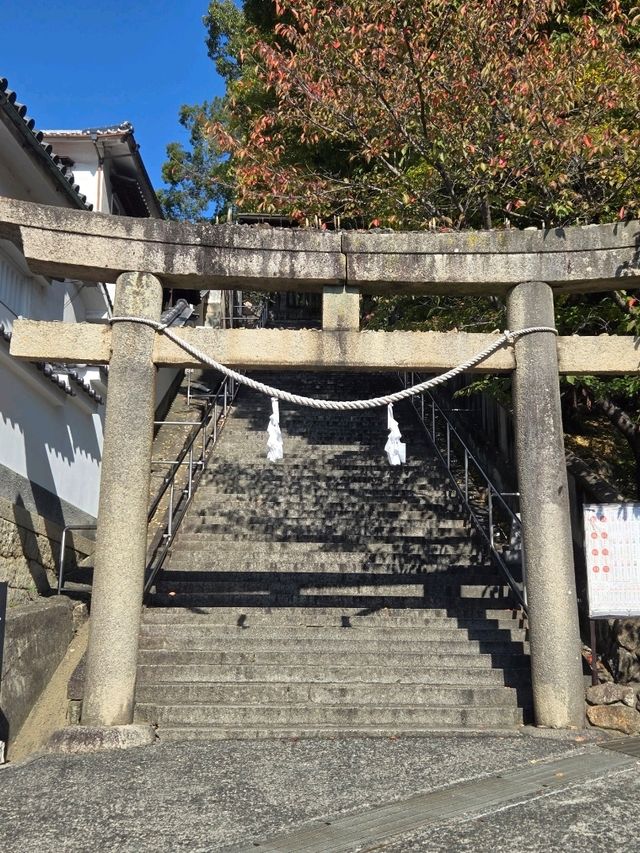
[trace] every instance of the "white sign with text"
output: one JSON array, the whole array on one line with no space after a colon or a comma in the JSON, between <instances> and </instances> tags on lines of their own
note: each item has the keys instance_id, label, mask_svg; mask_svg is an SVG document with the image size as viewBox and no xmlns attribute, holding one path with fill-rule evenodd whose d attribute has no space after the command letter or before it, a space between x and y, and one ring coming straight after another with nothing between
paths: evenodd
<instances>
[{"instance_id":1,"label":"white sign with text","mask_svg":"<svg viewBox=\"0 0 640 853\"><path fill-rule=\"evenodd\" d=\"M589 616L593 618L640 616L640 503L611 504L591 504L583 506L589 604Z\"/></svg>"}]
</instances>

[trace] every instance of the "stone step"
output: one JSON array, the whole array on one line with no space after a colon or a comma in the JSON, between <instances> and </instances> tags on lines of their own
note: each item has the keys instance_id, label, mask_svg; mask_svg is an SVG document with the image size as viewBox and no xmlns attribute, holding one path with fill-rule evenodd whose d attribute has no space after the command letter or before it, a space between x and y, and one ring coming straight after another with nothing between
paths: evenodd
<instances>
[{"instance_id":1,"label":"stone step","mask_svg":"<svg viewBox=\"0 0 640 853\"><path fill-rule=\"evenodd\" d=\"M264 550L287 555L316 553L359 552L369 557L377 556L398 558L403 557L456 557L458 553L456 549L460 543L462 556L474 555L479 549L475 541L458 543L457 539L452 543L448 543L441 538L437 540L430 540L425 537L410 537L370 539L360 536L350 540L343 536L329 536L325 539L320 538L320 534L301 535L301 538L271 537L253 538L245 532L224 535L214 534L205 537L188 532L184 534L179 533L172 546L172 550L218 550L223 546L225 552L231 555L235 549L243 552Z\"/></svg>"},{"instance_id":2,"label":"stone step","mask_svg":"<svg viewBox=\"0 0 640 853\"><path fill-rule=\"evenodd\" d=\"M501 583L501 576L479 555L462 555L432 554L423 556L419 554L410 555L377 553L355 548L349 551L324 547L302 551L270 549L268 540L249 543L244 548L241 542L234 540L231 547L216 547L213 543L207 547L204 543L198 548L177 543L170 551L169 571L178 570L187 572L191 569L204 573L247 571L265 571L334 573L339 572L402 574L409 576L420 574L437 574L454 577L464 576L470 579L477 579L487 584Z\"/></svg>"},{"instance_id":3,"label":"stone step","mask_svg":"<svg viewBox=\"0 0 640 853\"><path fill-rule=\"evenodd\" d=\"M343 498L339 499L330 494L326 494L314 504L309 495L299 495L281 494L270 496L258 493L250 494L246 492L234 494L222 493L211 488L205 493L200 485L196 491L189 509L188 518L193 518L211 511L223 510L228 512L237 508L248 508L252 511L264 508L285 513L289 511L321 511L330 516L336 511L343 512L345 506ZM413 493L409 499L395 500L384 494L373 496L366 501L355 501L349 504L349 511L361 510L377 514L387 511L403 513L408 510L415 512L426 521L432 520L455 521L465 524L469 522L460 519L461 507L458 502L434 502L418 493Z\"/></svg>"},{"instance_id":4,"label":"stone step","mask_svg":"<svg viewBox=\"0 0 640 853\"><path fill-rule=\"evenodd\" d=\"M367 629L379 627L388 628L413 628L419 630L424 626L443 624L448 624L469 630L484 627L524 627L526 619L515 610L485 610L480 617L463 618L450 616L445 609L407 609L402 611L386 610L369 611L360 609L308 608L255 609L251 610L236 608L199 608L195 610L173 607L156 607L150 606L143 609L142 624L160 624L169 626L204 623L212 626L251 627L264 625L270 627L281 626Z\"/></svg>"},{"instance_id":5,"label":"stone step","mask_svg":"<svg viewBox=\"0 0 640 853\"><path fill-rule=\"evenodd\" d=\"M217 524L225 522L262 524L272 523L274 519L298 519L317 524L323 523L324 519L320 518L315 520L312 508L305 504L291 506L286 502L277 505L263 504L252 506L247 503L230 508L226 501L221 501L218 505L214 504L194 509L181 527L181 530L199 529L202 525ZM399 522L418 523L424 530L435 531L453 531L468 535L471 525L465 520L457 517L447 518L435 513L429 518L420 510L405 510L399 504L397 509L391 510L384 504L381 510L367 505L367 518L360 521L360 526L364 529L372 522L395 525ZM337 503L330 507L331 511L330 517L334 524L341 523L358 526L358 516L347 510L340 511L340 504ZM322 509L327 509L327 503L322 503Z\"/></svg>"},{"instance_id":6,"label":"stone step","mask_svg":"<svg viewBox=\"0 0 640 853\"><path fill-rule=\"evenodd\" d=\"M368 643L372 640L387 640L390 644L406 641L421 643L425 641L462 642L471 639L486 642L499 642L524 641L527 637L526 629L515 627L496 627L478 622L472 627L459 627L453 619L435 619L420 626L399 627L394 625L389 627L379 625L351 627L290 625L215 625L205 618L187 622L171 623L174 635L185 634L196 641L205 636L214 641L224 641L237 639L240 644L247 640L308 641L317 641L319 645L336 640L356 644ZM141 639L169 636L166 623L143 621L141 628Z\"/></svg>"},{"instance_id":7,"label":"stone step","mask_svg":"<svg viewBox=\"0 0 640 853\"><path fill-rule=\"evenodd\" d=\"M392 505L396 507L388 516L385 509L391 504L383 495L337 494L330 499L320 491L316 496L301 491L297 492L289 491L286 500L271 498L267 495L247 491L240 495L221 491L205 494L196 492L188 513L189 520L202 518L210 515L228 517L245 513L267 517L274 515L286 518L290 512L292 517L323 518L362 519L363 514L371 512L371 517L381 521L400 519L423 521L426 526L436 525L471 528L463 510L454 503L436 505L431 498L412 492L394 499ZM417 513L414 519L409 513Z\"/></svg>"},{"instance_id":8,"label":"stone step","mask_svg":"<svg viewBox=\"0 0 640 853\"><path fill-rule=\"evenodd\" d=\"M390 466L381 446L372 452L369 448L360 448L357 457L344 448L333 446L331 454L317 454L318 445L301 445L297 448L284 447L285 458L274 462L267 460L266 442L257 446L234 445L228 448L219 462L209 461L204 472L208 480L247 477L267 479L270 473L274 474L277 481L296 482L309 479L310 475L317 474L323 482L345 482L350 475L360 481L373 478L391 483L413 482L436 483L446 487L450 483L448 474L435 462L426 462L420 457L407 458L407 463L400 466Z\"/></svg>"},{"instance_id":9,"label":"stone step","mask_svg":"<svg viewBox=\"0 0 640 853\"><path fill-rule=\"evenodd\" d=\"M450 565L451 559L445 556L429 558L428 562L415 557L410 560L398 558L386 560L355 552L350 559L327 551L326 555L276 555L255 551L225 555L212 548L211 553L204 548L198 551L177 549L171 552L168 571L182 571L185 575L198 573L207 574L213 579L225 572L234 575L254 572L264 574L282 573L293 575L313 573L328 575L353 573L356 577L375 574L393 577L403 574L406 582L417 575L439 579L443 582L448 578L455 582L462 579L481 583L487 587L502 585L503 579L475 557L457 557L454 567ZM494 594L488 589L486 595Z\"/></svg>"},{"instance_id":10,"label":"stone step","mask_svg":"<svg viewBox=\"0 0 640 853\"><path fill-rule=\"evenodd\" d=\"M418 511L387 513L378 513L371 511L365 519L349 511L336 509L329 517L318 516L306 506L287 509L283 507L234 510L221 503L220 507L208 507L198 510L181 527L181 531L198 531L214 529L218 526L231 524L235 527L251 527L257 525L273 528L284 523L312 529L337 528L347 528L362 533L371 532L378 529L382 531L390 530L415 529L414 535L424 535L428 533L434 535L451 536L455 534L462 538L470 534L469 525L462 519L427 519Z\"/></svg>"},{"instance_id":11,"label":"stone step","mask_svg":"<svg viewBox=\"0 0 640 853\"><path fill-rule=\"evenodd\" d=\"M409 606L417 606L418 602L430 600L429 596L442 595L447 588L405 584L362 583L349 585L329 584L322 585L302 582L297 583L274 580L261 583L255 580L244 582L239 579L233 582L199 584L194 588L189 588L186 584L159 591L163 595L190 597L192 602L181 606L211 606L217 599L229 605L236 596L256 596L256 602L267 608L272 601L293 606L297 603L310 605L315 600L327 606L339 606L347 602L362 602L362 606L372 599L380 599L398 602L410 602ZM485 588L474 585L463 585L456 592L460 598L477 600L485 597ZM498 590L503 600L509 598L509 591L503 587Z\"/></svg>"},{"instance_id":12,"label":"stone step","mask_svg":"<svg viewBox=\"0 0 640 853\"><path fill-rule=\"evenodd\" d=\"M507 672L499 668L489 669L489 662L484 666L462 667L455 665L455 658L453 665L428 668L413 667L355 666L327 665L323 666L288 664L249 664L227 665L205 664L143 664L138 667L137 684L194 683L202 682L215 684L256 682L265 683L276 682L280 683L385 684L472 686L479 685L483 686L498 685L513 687L530 687L530 674L527 666Z\"/></svg>"},{"instance_id":13,"label":"stone step","mask_svg":"<svg viewBox=\"0 0 640 853\"><path fill-rule=\"evenodd\" d=\"M339 596L334 589L318 587L300 588L274 588L261 592L251 588L243 589L240 585L226 590L222 588L208 593L191 594L189 602L188 593L176 592L175 596L182 595L182 607L186 599L188 606L196 607L214 602L231 603L239 596L253 595L256 602L260 601L265 606L278 603L289 605L296 602L307 604L312 601L318 601L325 604L336 601L352 603L360 601L365 602L375 597L402 602L408 602L411 607L424 600L422 591L406 587L395 588L379 587L346 587L339 589ZM394 589L398 590L397 595L393 595Z\"/></svg>"},{"instance_id":14,"label":"stone step","mask_svg":"<svg viewBox=\"0 0 640 853\"><path fill-rule=\"evenodd\" d=\"M378 655L380 662L384 662L391 651L400 653L406 651L427 656L434 653L469 654L473 652L523 654L528 653L528 643L502 638L494 640L453 639L446 635L433 633L430 639L399 639L392 641L377 637L344 639L332 638L317 639L311 638L258 638L241 636L227 637L211 636L207 630L199 631L191 626L186 627L177 635L168 635L164 632L149 633L147 625L140 635L140 648L146 650L156 649L217 651L226 652L238 651L260 653L271 652L287 655L289 662L297 659L298 654L304 651L329 652L339 656L348 655L358 656L375 651Z\"/></svg>"},{"instance_id":15,"label":"stone step","mask_svg":"<svg viewBox=\"0 0 640 853\"><path fill-rule=\"evenodd\" d=\"M259 484L273 494L277 487L313 485L315 481L327 487L334 483L337 488L346 489L352 484L380 492L382 488L405 488L410 487L441 488L443 492L454 494L455 490L447 473L433 465L417 464L413 465L391 466L383 457L374 465L363 465L343 464L340 453L333 458L326 458L323 463L315 458L315 448L310 446L301 451L299 457L292 459L290 455L283 460L271 462L266 459L266 445L254 451L245 449L235 457L225 453L223 466L215 467L209 461L203 473L204 482L210 486L242 482Z\"/></svg>"},{"instance_id":16,"label":"stone step","mask_svg":"<svg viewBox=\"0 0 640 853\"><path fill-rule=\"evenodd\" d=\"M343 706L364 707L374 705L381 707L392 706L468 707L472 706L495 707L515 707L517 703L516 690L502 686L458 686L431 684L414 684L364 683L349 684L274 682L234 683L181 682L156 684L142 683L136 688L136 702L160 706L175 705L235 706L261 706L268 710L271 706L284 705L292 709L298 706Z\"/></svg>"},{"instance_id":17,"label":"stone step","mask_svg":"<svg viewBox=\"0 0 640 853\"><path fill-rule=\"evenodd\" d=\"M439 537L432 539L424 535L411 535L398 531L388 530L376 540L375 534L368 536L355 531L351 534L331 532L330 528L324 531L320 529L304 531L293 527L288 530L280 524L277 530L239 529L235 530L222 526L215 530L196 532L186 531L180 532L171 547L172 551L181 550L197 551L215 549L228 542L256 542L283 543L289 552L293 543L348 544L352 549L358 546L366 547L369 551L414 554L427 558L431 556L447 556L478 555L481 551L479 544L472 540L459 537Z\"/></svg>"},{"instance_id":18,"label":"stone step","mask_svg":"<svg viewBox=\"0 0 640 853\"><path fill-rule=\"evenodd\" d=\"M309 466L320 468L332 463L339 469L387 470L391 467L398 468L402 471L432 471L443 477L443 471L435 456L409 456L403 466L390 466L384 452L384 442L373 445L366 442L362 443L347 441L326 443L318 442L311 443L303 439L289 437L288 446L293 450L278 462L280 469L307 470ZM256 460L242 460L250 467L269 466L273 464L266 457L266 433L260 433L259 441L246 440L246 427L234 429L229 422L224 432L224 457L214 456L209 465L211 470L222 472L225 467L226 460L236 457L242 459L244 451L258 449L264 452L265 458ZM404 435L407 442L413 437L414 445L420 444L419 450L423 451L427 449L427 445L405 431ZM349 436L348 432L325 434L333 438L343 439ZM314 450L312 459L303 455L311 448Z\"/></svg>"},{"instance_id":19,"label":"stone step","mask_svg":"<svg viewBox=\"0 0 640 853\"><path fill-rule=\"evenodd\" d=\"M232 728L247 727L268 731L270 727L279 728L297 726L307 728L317 726L358 727L411 727L420 726L424 728L495 728L514 727L522 724L522 710L516 707L460 707L371 705L366 707L347 705L306 705L294 706L282 705L226 706L199 704L158 705L151 703L137 703L135 709L135 721L163 726L167 724L173 728L181 726L199 726Z\"/></svg>"},{"instance_id":20,"label":"stone step","mask_svg":"<svg viewBox=\"0 0 640 853\"><path fill-rule=\"evenodd\" d=\"M460 652L456 650L428 649L386 650L383 659L376 650L360 651L342 650L339 659L340 665L351 668L382 668L391 673L398 667L412 670L450 668L461 670L467 668L478 668L486 672L492 669L529 672L529 659L527 654L509 647L496 651L478 653L466 647ZM169 666L177 668L184 666L291 666L292 662L289 650L257 649L253 651L236 647L232 650L153 648L140 648L138 661L140 666ZM295 654L295 665L313 667L336 667L335 651L320 650L297 650Z\"/></svg>"},{"instance_id":21,"label":"stone step","mask_svg":"<svg viewBox=\"0 0 640 853\"><path fill-rule=\"evenodd\" d=\"M208 549L203 546L198 549L177 547L170 552L169 570L208 572L212 573L249 571L264 572L303 573L308 571L320 573L376 573L394 576L402 573L407 577L426 575L458 578L463 576L470 580L477 580L488 586L498 584L502 581L479 555L465 555L453 557L446 555L430 555L425 560L416 555L403 558L401 554L385 557L354 551L349 554L328 551L305 554L271 553L256 547L225 554L223 549L217 549L212 546Z\"/></svg>"},{"instance_id":22,"label":"stone step","mask_svg":"<svg viewBox=\"0 0 640 853\"><path fill-rule=\"evenodd\" d=\"M174 580L163 580L164 589L171 587L172 591L192 592L192 594L239 590L248 591L290 590L307 591L313 588L345 593L345 589L373 589L382 596L381 588L392 590L389 595L402 595L401 590L408 590L410 594L425 594L431 591L454 591L460 597L489 597L508 596L510 588L501 583L499 578L477 573L475 578L469 573L449 574L445 572L406 574L371 572L300 572L247 570L243 571L222 571L200 574L190 579L187 571Z\"/></svg>"},{"instance_id":23,"label":"stone step","mask_svg":"<svg viewBox=\"0 0 640 853\"><path fill-rule=\"evenodd\" d=\"M427 725L411 725L399 723L385 726L375 725L368 726L360 724L353 726L346 725L298 726L272 726L268 728L248 726L233 727L229 726L183 725L176 726L163 724L157 731L157 736L160 743L169 743L187 741L239 740L275 739L292 741L313 739L366 737L373 738L426 737L442 731L453 732L464 732L470 730L481 730L494 733L498 735L506 729L515 729L523 724L522 717L515 721L500 719L479 725L476 718L465 717L468 722L446 720L440 714L436 720L435 716Z\"/></svg>"},{"instance_id":24,"label":"stone step","mask_svg":"<svg viewBox=\"0 0 640 853\"><path fill-rule=\"evenodd\" d=\"M209 466L203 475L144 615L140 638L136 719L160 725L160 738L273 737L287 732L379 734L473 728L503 729L520 725L530 703L530 678L526 624L503 577L486 560L481 544L471 531L460 500L406 403L395 409L409 453L407 466L389 467L383 449L387 434L385 409L342 415L280 406L286 458L275 465L265 459L270 400L242 389ZM271 384L344 399L385 394L397 381L390 376L273 375Z\"/></svg>"},{"instance_id":25,"label":"stone step","mask_svg":"<svg viewBox=\"0 0 640 853\"><path fill-rule=\"evenodd\" d=\"M311 507L303 503L299 507L233 508L222 502L217 505L211 505L195 508L181 530L201 530L211 528L212 534L219 525L233 525L234 529L247 529L250 533L255 526L266 527L275 532L279 529L336 532L352 531L362 536L368 533L371 538L391 532L395 535L410 536L455 537L460 539L473 538L472 531L464 519L429 518L417 511L389 514L372 512L364 516L348 507Z\"/></svg>"},{"instance_id":26,"label":"stone step","mask_svg":"<svg viewBox=\"0 0 640 853\"><path fill-rule=\"evenodd\" d=\"M366 595L361 592L357 595L343 594L329 594L319 595L271 592L189 593L173 591L155 594L156 605L165 607L198 608L224 606L231 607L262 607L266 608L299 607L367 608L372 609L386 608L395 609L416 608L422 606L426 609L451 604L449 599L443 600L442 591L420 597L395 595ZM464 604L480 605L487 604L494 608L502 604L507 610L513 606L513 599L510 594L499 597L468 597L455 606L460 613L467 612Z\"/></svg>"},{"instance_id":27,"label":"stone step","mask_svg":"<svg viewBox=\"0 0 640 853\"><path fill-rule=\"evenodd\" d=\"M243 493L252 494L275 495L284 491L293 495L302 492L308 497L319 496L328 492L338 495L344 495L360 497L381 496L387 495L391 499L399 500L405 496L417 493L435 500L439 496L445 499L454 497L454 490L447 491L444 481L433 483L433 478L429 479L414 476L395 474L382 475L365 473L358 477L352 472L343 472L342 476L338 476L338 472L323 472L308 470L304 476L299 474L294 477L280 472L275 468L261 472L244 471L240 473L227 472L226 476L216 476L207 468L202 477L202 489L209 488L217 494L234 494Z\"/></svg>"}]
</instances>

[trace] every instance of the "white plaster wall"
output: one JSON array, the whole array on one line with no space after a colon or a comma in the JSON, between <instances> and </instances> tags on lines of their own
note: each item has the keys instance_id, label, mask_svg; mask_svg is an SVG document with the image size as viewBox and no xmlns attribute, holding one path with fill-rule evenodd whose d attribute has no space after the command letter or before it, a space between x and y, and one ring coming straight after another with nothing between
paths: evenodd
<instances>
[{"instance_id":1,"label":"white plaster wall","mask_svg":"<svg viewBox=\"0 0 640 853\"><path fill-rule=\"evenodd\" d=\"M89 515L97 516L101 455L103 434L102 413L103 407L98 407L87 397L86 404L78 394L78 399L69 397L40 374L30 365L21 365L5 355L6 346L0 356L0 464L46 489Z\"/></svg>"},{"instance_id":2,"label":"white plaster wall","mask_svg":"<svg viewBox=\"0 0 640 853\"><path fill-rule=\"evenodd\" d=\"M101 455L103 435L103 406L99 406L78 388L76 399L66 395L32 365L15 361L8 354L8 343L0 340L0 464L36 483L86 513L95 516L97 511ZM84 307L80 297L82 285L67 282L47 284L23 271L14 256L15 249L0 241L0 322L10 330L17 314L34 318L73 321L83 319Z\"/></svg>"},{"instance_id":3,"label":"white plaster wall","mask_svg":"<svg viewBox=\"0 0 640 853\"><path fill-rule=\"evenodd\" d=\"M103 438L104 406L98 406L79 388L74 399L66 395L32 365L17 362L9 357L7 342L0 340L0 464L46 489L85 513L95 517L98 509L100 466ZM7 241L0 241L0 322L10 329L17 315L44 320L62 320L69 322L101 319L104 300L95 286L76 282L55 282L32 274L18 250ZM44 203L68 206L66 199L50 185L49 180L17 144L0 122L0 195ZM75 180L96 211L110 212L108 177L99 165L97 152L92 140L51 140L57 154L73 159ZM176 374L175 368L159 370L156 387L157 403L161 401ZM105 392L98 371L90 371L86 376L100 394ZM115 294L115 285L107 285L112 299Z\"/></svg>"},{"instance_id":4,"label":"white plaster wall","mask_svg":"<svg viewBox=\"0 0 640 853\"><path fill-rule=\"evenodd\" d=\"M52 145L56 154L63 157L68 157L74 162L72 168L76 182L80 187L81 192L86 195L88 203L92 204L95 212L110 213L110 197L104 172L100 164L98 151L95 142L89 138L68 138L52 136L46 139Z\"/></svg>"},{"instance_id":5,"label":"white plaster wall","mask_svg":"<svg viewBox=\"0 0 640 853\"><path fill-rule=\"evenodd\" d=\"M83 512L93 516L97 513L104 410L78 388L76 397L71 398L38 371L34 365L17 362L9 356L7 342L0 339L0 464L51 492ZM0 322L10 330L17 315L46 320L81 321L85 319L87 286L80 282L56 282L32 275L18 249L6 241L0 241ZM0 194L31 201L68 206L65 197L53 188L51 181L0 124Z\"/></svg>"}]
</instances>

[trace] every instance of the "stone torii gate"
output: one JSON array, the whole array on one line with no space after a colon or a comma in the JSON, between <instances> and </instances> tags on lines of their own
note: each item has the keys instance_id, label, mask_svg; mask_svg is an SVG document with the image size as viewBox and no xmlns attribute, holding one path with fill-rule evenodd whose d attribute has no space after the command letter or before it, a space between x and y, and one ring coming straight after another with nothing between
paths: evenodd
<instances>
[{"instance_id":1,"label":"stone torii gate","mask_svg":"<svg viewBox=\"0 0 640 853\"><path fill-rule=\"evenodd\" d=\"M160 320L162 287L323 292L323 330L180 329L177 334L225 365L242 369L290 369L413 370L438 373L467 360L496 338L485 334L359 331L359 294L499 294L507 297L509 327L554 326L554 292L608 291L625 286L624 277L640 274L640 222L545 231L468 232L439 234L294 231L233 226L191 225L125 218L0 199L0 238L11 239L23 253L32 272L48 276L117 283L114 314ZM82 720L84 725L111 726L132 723L138 638L146 553L146 521L154 410L154 378L157 365L196 367L198 362L153 329L127 322L111 326L17 320L10 351L18 359L110 365L86 684ZM489 356L474 372L512 372L518 472L527 573L533 695L537 724L551 727L580 727L584 721L583 686L558 374L640 374L639 342L631 337L558 337L539 331Z\"/></svg>"}]
</instances>

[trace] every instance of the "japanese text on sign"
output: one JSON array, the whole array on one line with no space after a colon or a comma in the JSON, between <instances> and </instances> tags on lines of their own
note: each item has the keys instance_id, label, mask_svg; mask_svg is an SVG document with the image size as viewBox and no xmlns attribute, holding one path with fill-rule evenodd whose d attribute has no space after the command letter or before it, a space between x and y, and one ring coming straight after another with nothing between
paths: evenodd
<instances>
[{"instance_id":1,"label":"japanese text on sign","mask_svg":"<svg viewBox=\"0 0 640 853\"><path fill-rule=\"evenodd\" d=\"M589 614L591 618L634 616L640 615L640 503L619 504L592 504L583 506L589 604Z\"/></svg>"}]
</instances>

